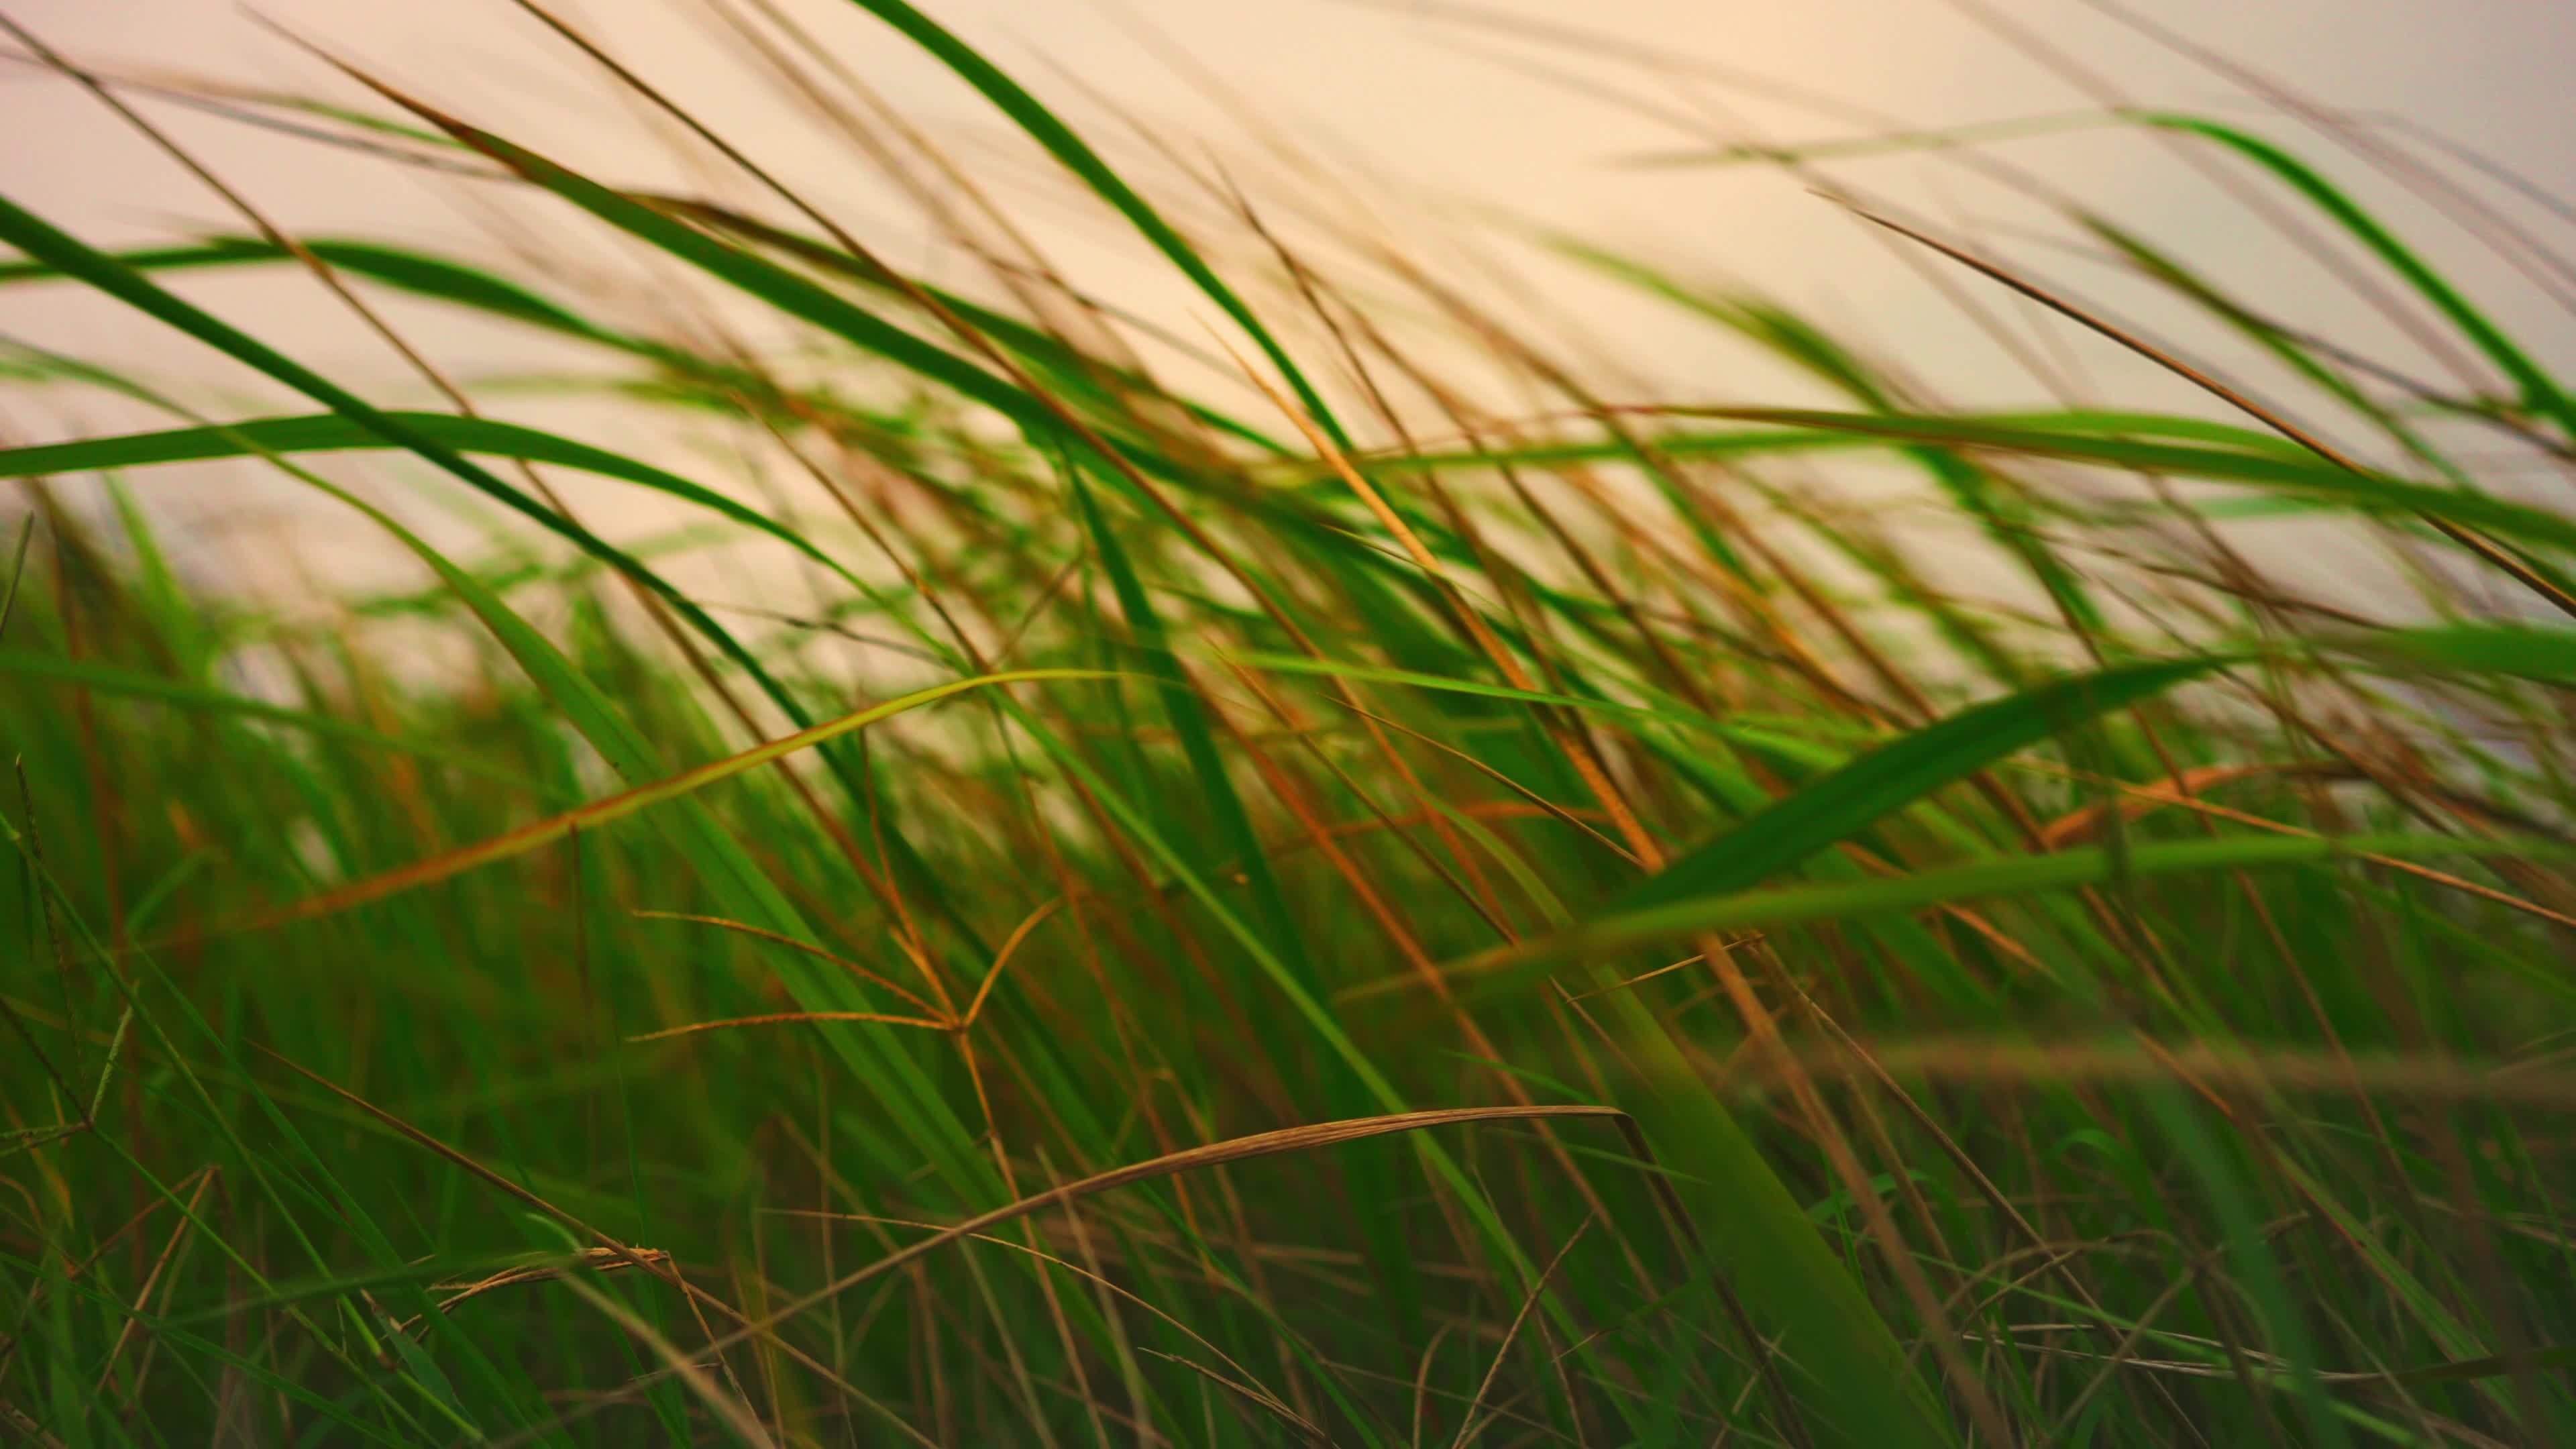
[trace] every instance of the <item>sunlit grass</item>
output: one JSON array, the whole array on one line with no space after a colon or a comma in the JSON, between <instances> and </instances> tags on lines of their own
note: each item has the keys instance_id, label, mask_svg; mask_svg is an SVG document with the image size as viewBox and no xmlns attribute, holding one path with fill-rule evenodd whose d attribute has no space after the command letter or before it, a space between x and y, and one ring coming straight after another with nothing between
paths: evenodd
<instances>
[{"instance_id":1,"label":"sunlit grass","mask_svg":"<svg viewBox=\"0 0 2576 1449\"><path fill-rule=\"evenodd\" d=\"M1799 312L1560 237L1550 249L1759 349L1789 404L1617 393L1389 250L1381 271L1529 400L1506 409L1401 336L1321 257L1235 276L1042 100L900 0L858 2L971 84L1227 323L1200 351L1230 386L1183 388L1001 226L962 237L994 263L989 295L924 284L564 29L766 195L764 206L625 191L368 76L377 112L260 100L246 114L505 180L591 244L621 240L805 339L793 366L623 316L599 297L378 237L287 238L245 199L221 236L116 255L0 198L0 291L85 285L302 397L301 411L231 416L74 356L12 344L7 375L32 405L105 391L163 424L0 449L29 502L0 613L0 724L9 753L0 1413L38 1444L2546 1444L2576 1435L2564 1116L2576 1108L2566 689L2576 685L2576 517L2524 482L2569 474L2576 406L2514 332L2311 164L2251 129L2153 112L2092 116L2206 148L2326 232L2495 381L2474 393L2422 384L2278 322L2120 220L2061 207L2102 254L2288 381L2262 398L1983 248L1885 219L1972 298L2019 292L2066 341L2165 368L2208 402L2185 414L2042 394L2016 412L1966 412ZM150 505L155 467L228 458L272 470L363 516L418 567L412 583L278 612L184 582ZM495 384L331 376L184 294L191 272L304 269L361 312L399 295L579 345L611 370ZM766 470L483 415L542 383L731 438ZM2413 592L2366 609L2322 598L2306 548L2371 547ZM441 548L404 519L427 472L494 519L489 554ZM1711 167L1989 143L2008 128L1666 158ZM620 529L557 491L571 474L638 490L676 529ZM1922 486L1906 510L1858 507L1813 480L1897 468ZM715 549L756 561L753 593L683 585ZM2516 449L2516 487L2481 486L2495 448Z\"/></svg>"}]
</instances>

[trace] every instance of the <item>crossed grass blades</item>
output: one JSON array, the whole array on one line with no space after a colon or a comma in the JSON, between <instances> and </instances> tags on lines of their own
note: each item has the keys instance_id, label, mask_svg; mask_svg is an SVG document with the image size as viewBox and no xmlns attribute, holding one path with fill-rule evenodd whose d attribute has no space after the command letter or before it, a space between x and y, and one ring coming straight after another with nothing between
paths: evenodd
<instances>
[{"instance_id":1,"label":"crossed grass blades","mask_svg":"<svg viewBox=\"0 0 2576 1449\"><path fill-rule=\"evenodd\" d=\"M555 37L721 164L705 195L629 191L352 67L370 107L87 72L11 22L24 50L195 167L136 102L176 98L530 204L792 326L797 356L742 345L704 318L632 316L560 261L504 271L380 238L294 237L201 167L228 224L178 244L112 254L0 198L0 289L84 285L263 375L304 411L209 413L162 380L13 341L6 378L27 402L109 392L167 425L0 448L24 493L0 623L12 789L0 1418L38 1444L2527 1444L2576 1438L2569 1222L2568 732L2571 403L2551 370L2424 256L2275 137L2132 106L1944 135L1859 116L1863 138L1810 145L1720 137L1669 165L1781 167L1875 220L1885 212L1823 168L1881 154L1963 165L2058 207L2084 244L2274 380L2264 396L1984 247L1886 216L1887 239L2032 362L2044 407L1979 416L1787 308L1554 235L1540 244L1747 342L1825 407L1656 399L1480 305L1472 278L1369 228L1308 248L1224 181L1143 188L1014 77L900 0L857 7L958 75L1224 323L1212 338L1163 337L1067 287L1009 212L783 13L710 10L756 65L916 197L989 272L983 298L912 278L585 32L529 4ZM2076 124L2143 128L2244 192L2447 373L2432 381L2273 319L2126 221L2092 215L2005 160L2013 136ZM159 464L229 458L300 481L386 532L429 585L286 612L192 591L153 523ZM191 299L196 271L301 271L396 344L438 406L386 407ZM2543 226L2468 189L2492 164L2340 135L2560 298L2576 273ZM792 470L800 482L486 416L529 387L609 394ZM605 370L454 378L404 344L386 297L483 316L595 352ZM2022 327L2148 360L2205 392L2205 413L2123 412L2060 377ZM2376 544L2407 594L2356 613L2265 556L2287 535ZM558 487L572 473L660 495L691 522L622 541ZM384 496L423 478L459 485L487 552L438 549ZM1920 477L1923 507L1853 509L1817 480L1889 463ZM1443 376L1462 338L1527 406ZM768 589L683 586L749 546Z\"/></svg>"}]
</instances>

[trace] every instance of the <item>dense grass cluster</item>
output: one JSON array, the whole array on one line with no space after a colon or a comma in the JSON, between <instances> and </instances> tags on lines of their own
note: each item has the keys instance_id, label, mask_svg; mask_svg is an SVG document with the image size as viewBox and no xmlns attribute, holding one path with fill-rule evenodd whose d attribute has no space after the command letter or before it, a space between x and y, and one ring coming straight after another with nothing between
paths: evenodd
<instances>
[{"instance_id":1,"label":"dense grass cluster","mask_svg":"<svg viewBox=\"0 0 2576 1449\"><path fill-rule=\"evenodd\" d=\"M1797 408L1643 398L1478 307L1473 284L1372 238L1333 260L1298 254L1222 183L1151 202L1027 90L900 0L858 2L970 83L1226 322L1222 341L1157 337L1064 286L1003 210L786 32L759 30L783 69L992 264L976 297L916 281L605 56L592 56L723 162L741 197L632 193L377 83L371 110L227 95L232 114L507 189L795 331L792 362L388 238L287 237L238 196L222 235L111 255L0 199L0 294L86 285L290 389L302 411L221 416L76 356L13 343L7 374L31 408L92 389L165 413L164 428L0 447L28 506L4 541L0 1046L0 1425L41 1445L2482 1445L2576 1443L2570 784L2576 405L2542 361L2311 165L2261 135L2184 116L2128 113L2313 227L2373 299L2465 361L2463 381L2425 382L2276 321L2125 226L2065 204L2071 230L2277 384L2257 399L1970 245L1890 226L1972 306L2035 304L2063 344L2154 361L2207 398L2189 413L2118 412L2044 387L2025 412L1971 415L1790 310L1565 242L1555 250L1760 349ZM601 358L563 375L762 466L513 424L465 378L328 377L187 299L198 272L303 270L374 322L387 295L499 320ZM281 471L369 518L419 565L417 587L285 607L191 586L155 531L151 468L220 457ZM2393 590L2368 610L2324 599L2299 555L2321 539L2383 559ZM468 501L490 551L441 550L404 524L431 484ZM584 474L688 515L648 537L557 491ZM2501 207L2455 205L2553 286L2576 272ZM1913 478L1919 507L1852 507L1842 469ZM1954 137L1882 137L2052 194ZM1782 148L1704 158L1818 173Z\"/></svg>"}]
</instances>

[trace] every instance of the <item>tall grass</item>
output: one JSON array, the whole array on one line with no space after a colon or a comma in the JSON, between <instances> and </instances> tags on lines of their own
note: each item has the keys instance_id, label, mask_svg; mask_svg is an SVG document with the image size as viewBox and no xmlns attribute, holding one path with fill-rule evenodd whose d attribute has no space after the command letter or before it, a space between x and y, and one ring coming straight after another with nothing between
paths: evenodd
<instances>
[{"instance_id":1,"label":"tall grass","mask_svg":"<svg viewBox=\"0 0 2576 1449\"><path fill-rule=\"evenodd\" d=\"M0 612L10 842L0 1418L35 1444L2544 1444L2576 1440L2568 941L2576 516L2528 479L2568 475L2576 404L2514 331L2281 139L2193 117L2115 110L2258 192L2378 305L2466 360L2470 382L2427 384L2302 330L1979 148L2015 131L1716 149L1687 163L1814 168L1863 147L1964 159L2057 206L2089 250L2162 298L2149 325L2118 321L2014 264L1835 192L1981 315L2017 291L2061 344L2165 368L2207 406L2147 413L2063 390L2013 414L1971 413L1794 309L1559 238L1554 251L1760 350L1793 406L1638 396L1390 238L1304 250L1234 192L1131 178L1021 83L901 0L858 3L979 92L1225 324L1215 338L1163 338L1067 286L1001 206L789 29L748 25L819 113L913 184L990 272L980 293L913 278L580 32L542 17L754 198L633 192L367 77L372 110L227 94L236 117L537 194L582 248L615 239L796 337L777 352L623 313L618 299L373 237L289 237L219 179L223 234L116 255L0 199L0 288L87 286L301 396L304 411L241 417L60 351L13 345L9 377L32 401L104 390L166 426L0 448L28 501ZM541 379L732 447L744 464L503 420L531 379L331 376L187 299L189 272L300 269L394 339L380 300L426 301L592 350L604 366ZM183 577L149 503L157 465L228 457L278 471L385 532L418 584L273 608ZM2321 544L2376 553L2398 590L2356 609L2305 563ZM441 549L396 481L457 489L489 551ZM558 484L603 478L687 519L643 537ZM2565 255L2483 202L2473 227L2546 282ZM1837 483L1895 468L1919 503L1858 507ZM2153 335L2214 325L2243 355L2201 365ZM2461 184L2385 148L2363 154L2411 183Z\"/></svg>"}]
</instances>

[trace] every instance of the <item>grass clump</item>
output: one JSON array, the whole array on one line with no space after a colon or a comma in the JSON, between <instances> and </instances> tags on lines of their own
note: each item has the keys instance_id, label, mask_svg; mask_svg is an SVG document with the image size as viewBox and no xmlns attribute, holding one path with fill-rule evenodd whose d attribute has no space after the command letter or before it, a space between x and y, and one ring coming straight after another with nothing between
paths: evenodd
<instances>
[{"instance_id":1,"label":"grass clump","mask_svg":"<svg viewBox=\"0 0 2576 1449\"><path fill-rule=\"evenodd\" d=\"M2576 1431L2564 1116L2573 1107L2566 689L2576 682L2576 518L2486 460L2566 474L2576 421L2552 372L2387 226L2277 141L2189 116L2106 114L2230 159L2376 268L2382 298L2474 360L2469 385L2430 386L2287 326L2136 234L2016 174L2183 323L2221 328L2297 393L2272 403L1972 245L1885 223L1979 303L2013 288L2079 345L2183 378L2205 410L2120 411L2065 388L2013 414L1966 411L1798 312L1568 242L1555 250L1757 348L1797 406L1638 397L1528 337L1388 238L1301 250L1228 186L1152 196L1019 82L902 0L859 4L974 88L1227 324L1217 342L1163 337L1085 297L926 141L894 162L990 271L983 296L915 279L574 28L537 16L724 164L726 193L655 194L584 173L365 74L372 110L229 96L235 115L513 191L795 338L775 348L382 237L292 238L226 188L236 227L182 244L113 254L0 199L0 288L86 286L265 376L293 407L246 416L59 352L13 347L12 385L112 394L161 425L0 448L29 503L0 611L0 714L12 756L0 1408L37 1444L2543 1444ZM147 505L155 467L230 457L354 510L419 568L399 586L280 609L194 586ZM592 352L605 368L478 383L413 359L430 402L392 408L182 295L192 272L301 269L382 330L387 296L477 315ZM734 464L495 417L532 386L617 397L627 416L731 447ZM880 144L794 30L754 29L821 114ZM2322 538L2382 560L2392 589L2358 609L2299 561ZM449 548L388 481L425 483L491 541ZM1826 485L1894 468L1927 487L1893 510ZM684 518L670 531L608 528L605 487ZM1813 170L1833 149L1762 145L1692 158ZM1951 151L1997 135L1864 142Z\"/></svg>"}]
</instances>

